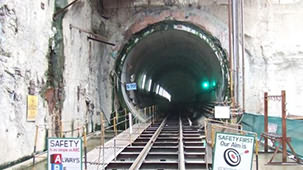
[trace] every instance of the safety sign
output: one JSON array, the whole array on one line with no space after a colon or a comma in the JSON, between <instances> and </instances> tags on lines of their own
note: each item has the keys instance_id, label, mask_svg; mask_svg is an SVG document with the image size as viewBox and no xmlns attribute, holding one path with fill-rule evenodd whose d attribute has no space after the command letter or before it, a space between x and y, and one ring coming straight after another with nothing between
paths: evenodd
<instances>
[{"instance_id":1,"label":"safety sign","mask_svg":"<svg viewBox=\"0 0 303 170\"><path fill-rule=\"evenodd\" d=\"M38 113L38 98L37 96L29 95L28 94L27 101L27 121L35 121L37 113Z\"/></svg>"},{"instance_id":2,"label":"safety sign","mask_svg":"<svg viewBox=\"0 0 303 170\"><path fill-rule=\"evenodd\" d=\"M81 170L82 168L82 140L79 138L48 138L48 170Z\"/></svg>"},{"instance_id":3,"label":"safety sign","mask_svg":"<svg viewBox=\"0 0 303 170\"><path fill-rule=\"evenodd\" d=\"M216 137L214 155L213 166L213 170L246 170L250 169L251 170L252 162L254 147L254 136L248 135L249 136L244 135L225 133L218 133L220 132L216 133Z\"/></svg>"}]
</instances>

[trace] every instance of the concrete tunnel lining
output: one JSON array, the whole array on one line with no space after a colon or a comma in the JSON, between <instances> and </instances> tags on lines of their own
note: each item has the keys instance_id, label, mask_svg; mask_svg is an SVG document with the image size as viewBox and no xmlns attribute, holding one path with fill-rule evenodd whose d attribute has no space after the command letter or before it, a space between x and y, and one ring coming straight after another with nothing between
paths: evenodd
<instances>
[{"instance_id":1,"label":"concrete tunnel lining","mask_svg":"<svg viewBox=\"0 0 303 170\"><path fill-rule=\"evenodd\" d=\"M140 116L138 109L155 104L160 105L167 109L176 106L184 106L184 108L195 105L200 105L201 103L222 102L228 94L228 69L226 55L221 46L220 42L210 34L194 24L176 21L164 21L149 26L133 35L133 36L120 52L120 56L117 61L116 70L121 81L118 81L119 92L123 97L123 101L132 112ZM137 82L137 91L126 91L125 83ZM170 99L164 97L158 94L159 90L158 85L170 95ZM215 85L206 90L201 87L203 82L209 82L209 86Z\"/></svg>"}]
</instances>

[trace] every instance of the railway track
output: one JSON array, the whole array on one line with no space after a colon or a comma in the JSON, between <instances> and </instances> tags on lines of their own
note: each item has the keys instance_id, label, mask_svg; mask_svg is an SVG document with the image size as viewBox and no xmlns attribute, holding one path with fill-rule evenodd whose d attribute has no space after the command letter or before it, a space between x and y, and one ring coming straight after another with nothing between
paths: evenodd
<instances>
[{"instance_id":1,"label":"railway track","mask_svg":"<svg viewBox=\"0 0 303 170\"><path fill-rule=\"evenodd\" d=\"M206 169L205 154L205 139L204 132L196 127L189 125L188 121L184 120L180 117L178 118L166 118L162 121L151 125L131 144L126 147L123 151L118 154L116 158L107 165L105 169L110 170L131 169L129 170L146 169L156 169L160 170L171 169L178 169L182 170L187 169Z\"/></svg>"}]
</instances>

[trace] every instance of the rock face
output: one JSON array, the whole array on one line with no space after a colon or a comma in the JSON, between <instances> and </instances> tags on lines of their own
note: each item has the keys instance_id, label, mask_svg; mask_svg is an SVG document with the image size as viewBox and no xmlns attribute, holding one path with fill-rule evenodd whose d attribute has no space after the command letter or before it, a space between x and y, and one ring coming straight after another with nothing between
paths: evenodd
<instances>
[{"instance_id":1,"label":"rock face","mask_svg":"<svg viewBox=\"0 0 303 170\"><path fill-rule=\"evenodd\" d=\"M268 91L270 95L277 95L281 94L281 90L286 90L287 108L287 113L289 114L303 116L302 112L303 106L300 102L302 97L302 77L301 75L303 70L302 66L303 58L302 48L303 42L303 34L300 30L303 25L303 21L298 18L303 18L303 13L299 9L303 7L303 2L294 0L285 0L280 2L278 1L272 1L272 3L260 3L256 6L251 3L246 4L247 7L245 15L245 32L246 60L246 94L247 112L254 112L263 113L263 92ZM280 102L270 101L269 107L269 114L275 116L281 116L281 106Z\"/></svg>"},{"instance_id":2,"label":"rock face","mask_svg":"<svg viewBox=\"0 0 303 170\"><path fill-rule=\"evenodd\" d=\"M86 125L89 131L93 130L99 122L99 111L103 111L108 119L114 105L112 99L114 95L112 78L115 60L119 54L119 51L131 36L151 23L157 22L163 19L176 19L195 23L209 31L221 41L222 47L228 51L228 30L226 1L220 0L194 0L190 1L178 0L133 0L119 1L103 0L103 4L98 0L78 1L65 12L63 22L64 63L63 86L64 97L61 118L64 130L68 130ZM27 0L0 0L0 119L0 146L5 156L0 156L0 166L31 154L33 150L35 131L35 125L39 125L39 131L38 150L43 150L45 146L46 128L52 128L50 119L53 113L49 113L49 104L44 97L46 92L51 95L51 89L47 89L46 83L49 78L47 72L51 66L48 58L49 54L49 48L53 47L55 42L51 41L57 31L52 26L55 0L43 0L39 1ZM302 13L303 2L296 0L277 0L271 1L257 0L247 0L245 4L245 58L246 112L263 113L263 92L267 91L271 94L280 94L280 90L286 90L287 96L287 108L288 114L299 115L303 116L301 101L303 82L302 74L303 70L303 50ZM26 121L27 109L27 96L30 92L38 97L38 115L35 122ZM102 35L109 41L116 44L115 47L88 40L92 33ZM274 115L279 115L279 103L271 102L269 110ZM66 133L65 136L77 136L77 133Z\"/></svg>"},{"instance_id":3,"label":"rock face","mask_svg":"<svg viewBox=\"0 0 303 170\"><path fill-rule=\"evenodd\" d=\"M16 160L24 156L31 154L33 150L35 131L35 125L39 125L44 126L44 121L48 112L44 100L40 97L39 93L44 86L46 81L45 73L48 67L47 58L49 39L53 36L53 32L51 28L53 7L53 1L35 1L27 0L21 1L1 0L0 3L0 113L1 117L0 130L0 147L3 153L0 159L0 165L12 161ZM26 120L27 112L27 97L30 85L33 94L38 96L38 115L35 122L29 122ZM39 128L38 150L44 149L45 132L44 128Z\"/></svg>"},{"instance_id":4,"label":"rock face","mask_svg":"<svg viewBox=\"0 0 303 170\"><path fill-rule=\"evenodd\" d=\"M70 8L70 9L66 14L63 21L64 48L65 62L64 79L65 83L64 87L65 93L65 98L62 113L62 119L64 123L64 129L76 128L83 125L88 124L87 128L91 132L100 121L100 117L98 112L102 111L108 116L111 111L111 96L112 88L109 74L111 70L110 69L109 57L103 54L105 45L98 42L89 40L88 37L93 37L92 34L97 34L106 37L104 24L96 8L96 1L80 1Z\"/></svg>"}]
</instances>

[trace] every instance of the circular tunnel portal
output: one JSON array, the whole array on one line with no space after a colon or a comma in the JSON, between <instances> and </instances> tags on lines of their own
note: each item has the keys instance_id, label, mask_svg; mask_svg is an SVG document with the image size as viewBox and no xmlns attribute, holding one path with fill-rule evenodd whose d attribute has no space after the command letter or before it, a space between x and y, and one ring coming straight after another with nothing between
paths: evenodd
<instances>
[{"instance_id":1,"label":"circular tunnel portal","mask_svg":"<svg viewBox=\"0 0 303 170\"><path fill-rule=\"evenodd\" d=\"M133 35L121 51L117 61L116 70L119 78L118 85L118 93L120 94L121 102L125 104L133 112L138 114L138 110L147 106L153 105L157 105L161 113L186 113L195 117L204 115L205 113L203 108L210 105L215 102L222 102L228 98L228 71L226 55L219 41L209 33L197 26L190 23L175 21L164 21L149 26ZM136 90L130 90L125 87L130 83L136 83Z\"/></svg>"}]
</instances>

